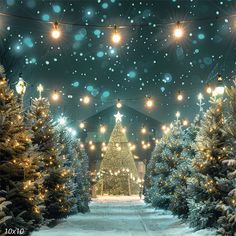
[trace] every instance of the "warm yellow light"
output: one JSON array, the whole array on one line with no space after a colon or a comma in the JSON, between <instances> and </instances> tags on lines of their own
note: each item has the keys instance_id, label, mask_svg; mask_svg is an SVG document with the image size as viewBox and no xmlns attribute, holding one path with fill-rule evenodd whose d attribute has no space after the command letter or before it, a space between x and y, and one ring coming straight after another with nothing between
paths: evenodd
<instances>
[{"instance_id":1,"label":"warm yellow light","mask_svg":"<svg viewBox=\"0 0 236 236\"><path fill-rule=\"evenodd\" d=\"M84 129L85 128L85 124L86 123L82 122L79 124L80 129Z\"/></svg>"},{"instance_id":2,"label":"warm yellow light","mask_svg":"<svg viewBox=\"0 0 236 236\"><path fill-rule=\"evenodd\" d=\"M100 128L100 133L104 134L106 131L106 127L102 125Z\"/></svg>"},{"instance_id":3,"label":"warm yellow light","mask_svg":"<svg viewBox=\"0 0 236 236\"><path fill-rule=\"evenodd\" d=\"M95 145L93 143L90 147L90 150L93 150L91 151L95 150Z\"/></svg>"},{"instance_id":4,"label":"warm yellow light","mask_svg":"<svg viewBox=\"0 0 236 236\"><path fill-rule=\"evenodd\" d=\"M116 105L116 106L118 109L122 107L122 103L121 103L120 99L118 99Z\"/></svg>"},{"instance_id":5,"label":"warm yellow light","mask_svg":"<svg viewBox=\"0 0 236 236\"><path fill-rule=\"evenodd\" d=\"M183 126L187 126L188 124L188 120L183 120Z\"/></svg>"},{"instance_id":6,"label":"warm yellow light","mask_svg":"<svg viewBox=\"0 0 236 236\"><path fill-rule=\"evenodd\" d=\"M176 113L177 120L180 116L180 112L179 111L177 112Z\"/></svg>"},{"instance_id":7,"label":"warm yellow light","mask_svg":"<svg viewBox=\"0 0 236 236\"><path fill-rule=\"evenodd\" d=\"M153 98L152 100L151 97L149 97L146 102L146 107L148 108L152 108L154 104Z\"/></svg>"},{"instance_id":8,"label":"warm yellow light","mask_svg":"<svg viewBox=\"0 0 236 236\"><path fill-rule=\"evenodd\" d=\"M87 96L83 97L82 99L80 99L84 104L88 105L90 103L91 99L89 96Z\"/></svg>"},{"instance_id":9,"label":"warm yellow light","mask_svg":"<svg viewBox=\"0 0 236 236\"><path fill-rule=\"evenodd\" d=\"M182 101L183 99L183 94L179 91L177 95L177 99L178 101Z\"/></svg>"},{"instance_id":10,"label":"warm yellow light","mask_svg":"<svg viewBox=\"0 0 236 236\"><path fill-rule=\"evenodd\" d=\"M61 36L61 31L60 31L58 22L56 22L53 24L53 28L51 32L51 35L53 39L59 39Z\"/></svg>"},{"instance_id":11,"label":"warm yellow light","mask_svg":"<svg viewBox=\"0 0 236 236\"><path fill-rule=\"evenodd\" d=\"M113 33L112 37L112 41L116 44L120 43L121 39L121 35L117 32L116 32L114 33Z\"/></svg>"},{"instance_id":12,"label":"warm yellow light","mask_svg":"<svg viewBox=\"0 0 236 236\"><path fill-rule=\"evenodd\" d=\"M26 83L20 75L18 83L16 85L16 92L20 95L24 95L26 91Z\"/></svg>"},{"instance_id":13,"label":"warm yellow light","mask_svg":"<svg viewBox=\"0 0 236 236\"><path fill-rule=\"evenodd\" d=\"M121 42L121 35L120 34L117 30L117 26L115 26L114 29L114 31L111 38L113 43L118 44Z\"/></svg>"},{"instance_id":14,"label":"warm yellow light","mask_svg":"<svg viewBox=\"0 0 236 236\"><path fill-rule=\"evenodd\" d=\"M56 91L56 90L52 93L51 97L53 101L58 101L60 97L59 92Z\"/></svg>"},{"instance_id":15,"label":"warm yellow light","mask_svg":"<svg viewBox=\"0 0 236 236\"><path fill-rule=\"evenodd\" d=\"M145 127L142 127L141 132L142 134L146 134L147 131Z\"/></svg>"},{"instance_id":16,"label":"warm yellow light","mask_svg":"<svg viewBox=\"0 0 236 236\"><path fill-rule=\"evenodd\" d=\"M178 21L176 24L176 28L175 26L173 34L176 39L178 39L182 38L184 34L184 30L180 22Z\"/></svg>"},{"instance_id":17,"label":"warm yellow light","mask_svg":"<svg viewBox=\"0 0 236 236\"><path fill-rule=\"evenodd\" d=\"M208 94L212 94L212 89L210 85L208 84L207 83L206 91Z\"/></svg>"}]
</instances>

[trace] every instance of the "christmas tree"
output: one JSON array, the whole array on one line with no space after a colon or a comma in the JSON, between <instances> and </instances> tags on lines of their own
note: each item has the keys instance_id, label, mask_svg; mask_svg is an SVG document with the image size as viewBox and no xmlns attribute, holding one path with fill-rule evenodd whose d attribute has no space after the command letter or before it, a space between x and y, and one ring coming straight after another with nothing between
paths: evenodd
<instances>
[{"instance_id":1,"label":"christmas tree","mask_svg":"<svg viewBox=\"0 0 236 236\"><path fill-rule=\"evenodd\" d=\"M183 132L182 127L180 122L177 117L177 119L171 126L170 130L164 134L160 141L153 152L151 159L147 167L147 175L151 175L145 178L149 178L149 188L145 188L145 199L147 202L151 202L154 207L158 207L166 209L170 209L169 208L171 197L175 188L173 184L173 179L172 175L173 171L177 168L177 165L180 159L180 155L183 149ZM179 113L176 114L179 116Z\"/></svg>"},{"instance_id":2,"label":"christmas tree","mask_svg":"<svg viewBox=\"0 0 236 236\"><path fill-rule=\"evenodd\" d=\"M89 207L88 205L90 200L90 196L89 192L90 188L89 167L89 161L83 145L79 140L75 141L73 145L76 152L76 155L74 156L76 160L75 161L75 192L74 190L76 201L76 206L77 212L81 212L84 213L89 211Z\"/></svg>"},{"instance_id":3,"label":"christmas tree","mask_svg":"<svg viewBox=\"0 0 236 236\"><path fill-rule=\"evenodd\" d=\"M219 217L218 223L220 224L220 228L217 232L222 235L234 236L236 231L236 157L236 149L235 145L236 139L236 108L236 81L234 81L234 86L227 88L227 99L226 103L228 110L228 115L227 122L225 122L225 126L224 130L227 135L227 142L229 153L227 160L223 160L223 164L225 164L225 168L227 168L227 183L229 180L230 184L228 190L227 195L224 202L223 201L218 205L218 209L222 211L223 216Z\"/></svg>"},{"instance_id":4,"label":"christmas tree","mask_svg":"<svg viewBox=\"0 0 236 236\"><path fill-rule=\"evenodd\" d=\"M229 187L229 183L225 178L227 175L227 171L222 162L227 159L226 140L227 137L223 131L224 127L224 116L222 108L222 98L214 98L212 101L212 105L205 114L203 121L202 119L200 130L196 138L196 154L192 164L194 169L192 178L189 181L189 203L190 213L189 215L190 225L198 229L217 226L217 219L221 216L221 212L216 207L220 202L225 200Z\"/></svg>"},{"instance_id":5,"label":"christmas tree","mask_svg":"<svg viewBox=\"0 0 236 236\"><path fill-rule=\"evenodd\" d=\"M119 112L115 115L116 119L116 124L112 132L107 148L105 155L101 163L99 174L100 176L99 187L99 191L102 195L103 193L108 194L119 195L123 194L126 195L137 194L139 190L138 181L138 175L136 166L134 160L133 156L128 145L128 140L126 136L125 132L122 126L121 121L122 116Z\"/></svg>"},{"instance_id":6,"label":"christmas tree","mask_svg":"<svg viewBox=\"0 0 236 236\"><path fill-rule=\"evenodd\" d=\"M38 187L41 177L38 167L39 153L36 152L31 142L31 135L24 123L24 116L22 108L13 92L10 88L5 77L3 67L0 67L0 177L1 197L3 201L1 204L4 204L3 210L7 212L11 217L11 220L5 221L10 218L10 217L4 218L4 226L7 228L14 228L16 227L23 228L26 235L41 224L41 202L38 196ZM5 200L11 202L11 204L6 204ZM3 231L2 224L1 226L0 226Z\"/></svg>"},{"instance_id":7,"label":"christmas tree","mask_svg":"<svg viewBox=\"0 0 236 236\"><path fill-rule=\"evenodd\" d=\"M174 169L171 176L172 180L171 184L172 184L174 190L170 200L170 209L173 214L183 219L187 219L189 211L188 204L188 200L187 202L188 197L187 182L192 173L192 160L195 156L195 151L193 147L194 142L200 125L201 116L197 115L194 120L190 127L185 130L183 134L183 149L180 155L180 159L178 157L176 169Z\"/></svg>"},{"instance_id":8,"label":"christmas tree","mask_svg":"<svg viewBox=\"0 0 236 236\"><path fill-rule=\"evenodd\" d=\"M67 187L67 181L70 175L70 171L63 166L63 156L61 153L63 149L62 145L59 141L59 133L56 129L56 125L53 121L51 116L49 107L50 107L48 100L40 97L39 99L33 99L31 105L30 110L28 116L28 120L31 126L33 133L32 143L37 146L37 151L40 153L42 162L44 163L43 167L41 168L41 172L46 176L42 187L39 194L40 198L44 200L46 209L45 208L44 217L52 222L57 219L59 219L68 216L71 206L68 198L71 194Z\"/></svg>"}]
</instances>

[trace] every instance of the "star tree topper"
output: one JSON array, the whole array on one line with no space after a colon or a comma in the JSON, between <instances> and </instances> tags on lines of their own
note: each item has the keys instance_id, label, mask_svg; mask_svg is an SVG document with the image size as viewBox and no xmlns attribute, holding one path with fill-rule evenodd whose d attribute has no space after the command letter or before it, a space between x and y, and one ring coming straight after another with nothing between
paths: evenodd
<instances>
[{"instance_id":1,"label":"star tree topper","mask_svg":"<svg viewBox=\"0 0 236 236\"><path fill-rule=\"evenodd\" d=\"M123 115L118 111L117 114L114 115L115 119L116 119L116 123L119 122L123 121L122 120Z\"/></svg>"}]
</instances>

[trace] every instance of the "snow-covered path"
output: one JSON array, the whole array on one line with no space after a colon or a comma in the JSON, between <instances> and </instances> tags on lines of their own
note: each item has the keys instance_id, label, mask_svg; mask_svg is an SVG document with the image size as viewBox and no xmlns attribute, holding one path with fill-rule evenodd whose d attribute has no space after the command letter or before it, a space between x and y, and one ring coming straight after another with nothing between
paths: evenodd
<instances>
[{"instance_id":1,"label":"snow-covered path","mask_svg":"<svg viewBox=\"0 0 236 236\"><path fill-rule=\"evenodd\" d=\"M79 214L72 216L65 220L64 220L54 228L50 229L46 227L42 228L39 232L34 232L32 236L111 236L175 236L209 236L216 235L212 232L208 231L202 231L194 232L185 225L180 223L180 221L169 214L165 211L159 210L155 210L147 205L136 197L106 197L95 199L90 205L91 212L86 214Z\"/></svg>"}]
</instances>

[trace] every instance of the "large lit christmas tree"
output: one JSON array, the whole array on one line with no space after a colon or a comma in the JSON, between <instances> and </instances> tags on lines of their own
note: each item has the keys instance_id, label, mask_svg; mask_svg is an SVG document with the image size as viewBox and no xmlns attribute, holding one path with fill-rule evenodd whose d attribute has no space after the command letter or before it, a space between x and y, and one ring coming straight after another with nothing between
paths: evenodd
<instances>
[{"instance_id":1,"label":"large lit christmas tree","mask_svg":"<svg viewBox=\"0 0 236 236\"><path fill-rule=\"evenodd\" d=\"M116 124L112 132L107 148L107 150L101 163L99 174L100 179L99 184L99 194L123 195L137 194L139 190L138 183L138 175L136 166L134 160L133 155L130 150L127 137L124 129L122 126L121 121L122 115L118 112L115 116L116 120Z\"/></svg>"}]
</instances>

